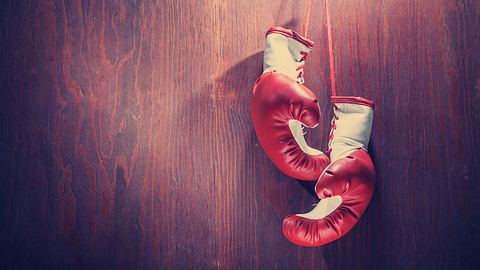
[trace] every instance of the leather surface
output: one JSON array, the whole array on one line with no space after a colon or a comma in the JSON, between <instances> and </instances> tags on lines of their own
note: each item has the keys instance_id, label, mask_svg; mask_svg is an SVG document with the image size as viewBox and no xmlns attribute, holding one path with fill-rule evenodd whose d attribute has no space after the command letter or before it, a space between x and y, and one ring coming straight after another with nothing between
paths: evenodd
<instances>
[{"instance_id":1,"label":"leather surface","mask_svg":"<svg viewBox=\"0 0 480 270\"><path fill-rule=\"evenodd\" d=\"M293 137L288 125L289 120L298 120L308 127L314 127L318 125L320 116L319 106L315 95L306 87L298 83L279 72L269 72L262 75L257 81L254 87L254 93L251 99L251 117L258 140L268 156L279 169L286 174L294 178L304 180L317 180L323 169L328 165L329 161L328 157L322 153L318 155L308 155L302 151Z\"/></svg>"},{"instance_id":2,"label":"leather surface","mask_svg":"<svg viewBox=\"0 0 480 270\"><path fill-rule=\"evenodd\" d=\"M321 246L329 243L341 237L350 231L365 211L370 201L374 191L375 177L375 171L372 160L366 151L360 149L353 152L349 155L334 162L326 168L320 177L316 185L315 190L318 196L322 199L338 195L342 197L342 202L337 209L327 216L321 219L309 219L294 215L285 218L283 222L283 233L288 240L298 245L305 246Z\"/></svg>"}]
</instances>

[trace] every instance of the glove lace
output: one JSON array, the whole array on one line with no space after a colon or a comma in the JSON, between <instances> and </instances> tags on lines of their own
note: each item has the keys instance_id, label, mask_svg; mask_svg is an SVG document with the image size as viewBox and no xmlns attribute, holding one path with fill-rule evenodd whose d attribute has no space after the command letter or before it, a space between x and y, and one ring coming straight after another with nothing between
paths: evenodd
<instances>
[{"instance_id":1,"label":"glove lace","mask_svg":"<svg viewBox=\"0 0 480 270\"><path fill-rule=\"evenodd\" d=\"M302 84L304 83L304 70L303 70L305 65L304 63L307 57L308 53L304 51L302 51L299 53L303 56L302 57L300 61L301 64L296 68L296 71L299 71L299 73L297 77L298 82Z\"/></svg>"},{"instance_id":2,"label":"glove lace","mask_svg":"<svg viewBox=\"0 0 480 270\"><path fill-rule=\"evenodd\" d=\"M330 154L332 150L332 143L334 136L334 132L336 129L336 125L335 121L338 120L338 116L335 113L336 110L338 110L338 108L334 103L333 106L334 108L333 117L331 121L331 124L329 136L329 140L328 145L329 149L328 149L327 153Z\"/></svg>"}]
</instances>

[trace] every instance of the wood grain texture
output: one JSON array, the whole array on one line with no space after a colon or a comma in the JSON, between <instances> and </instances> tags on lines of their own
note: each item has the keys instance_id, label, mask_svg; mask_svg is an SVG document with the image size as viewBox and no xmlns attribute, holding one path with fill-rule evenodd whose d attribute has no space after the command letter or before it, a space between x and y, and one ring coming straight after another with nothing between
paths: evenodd
<instances>
[{"instance_id":1,"label":"wood grain texture","mask_svg":"<svg viewBox=\"0 0 480 270\"><path fill-rule=\"evenodd\" d=\"M313 0L307 24L308 1L200 1L54 0L24 1L4 0L0 9L1 62L0 123L0 265L2 269L478 269L480 262L480 161L475 154L480 152L480 3L476 1L346 0L328 1L333 50L329 53L325 1ZM276 169L259 147L249 116L250 87L261 72L264 33L271 24L283 25L304 33L308 24L308 37L317 42L306 64L306 83L317 95L323 112L320 127L329 125L331 106L328 101L333 78L338 95L360 95L377 102L370 150L378 172L375 196L363 218L347 236L322 248L303 248L292 245L282 236L281 223L285 215L306 211L316 202L311 184L291 180ZM309 132L308 139L315 147L325 148L328 129L316 129Z\"/></svg>"}]
</instances>

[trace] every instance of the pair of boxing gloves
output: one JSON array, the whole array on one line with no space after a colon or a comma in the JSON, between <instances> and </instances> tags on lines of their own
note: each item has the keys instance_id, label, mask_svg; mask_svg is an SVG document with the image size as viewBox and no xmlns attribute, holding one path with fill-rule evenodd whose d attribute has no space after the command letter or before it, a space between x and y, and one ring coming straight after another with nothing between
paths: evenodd
<instances>
[{"instance_id":1,"label":"pair of boxing gloves","mask_svg":"<svg viewBox=\"0 0 480 270\"><path fill-rule=\"evenodd\" d=\"M266 33L266 48L264 52L264 64L263 73L254 84L251 102L251 116L258 140L271 161L284 173L296 179L316 181L315 192L321 200L309 213L287 216L283 222L283 233L289 241L302 246L321 246L340 238L352 229L366 209L374 192L375 174L374 165L367 151L372 125L374 102L360 97L342 96L332 96L333 112L328 145L330 158L323 152L308 146L305 140L303 128L314 128L319 124L320 112L318 101L313 93L303 85L303 76L304 62L314 43L294 31L279 27L271 27Z\"/></svg>"}]
</instances>

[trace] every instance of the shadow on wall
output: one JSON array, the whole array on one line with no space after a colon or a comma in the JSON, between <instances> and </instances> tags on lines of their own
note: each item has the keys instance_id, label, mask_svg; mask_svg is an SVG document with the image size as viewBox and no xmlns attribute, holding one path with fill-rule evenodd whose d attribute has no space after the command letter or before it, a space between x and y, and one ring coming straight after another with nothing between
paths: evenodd
<instances>
[{"instance_id":1,"label":"shadow on wall","mask_svg":"<svg viewBox=\"0 0 480 270\"><path fill-rule=\"evenodd\" d=\"M250 119L250 97L251 99L253 85L255 81L262 73L263 51L260 51L246 58L225 72L216 82L216 88L220 91L230 91L237 92L242 91L241 95L236 95L237 99L233 101L241 108L236 108L238 113L246 114L248 117L249 128L250 132L249 141L246 142L246 145L258 145L258 147L251 148L246 154L247 158L251 158L256 154L261 154L264 158L261 159L269 159L259 144ZM303 181L299 180L295 181L300 185L309 193L314 197L317 198L314 189L316 181ZM269 161L270 166L275 172L275 179L278 181L291 181L292 179L281 172ZM282 27L293 28L296 24L295 20L292 20ZM229 96L229 94L224 94L220 96Z\"/></svg>"},{"instance_id":2,"label":"shadow on wall","mask_svg":"<svg viewBox=\"0 0 480 270\"><path fill-rule=\"evenodd\" d=\"M290 254L277 254L283 250L270 247L283 247L287 243L281 232L282 221L286 214L293 213L291 197L298 201L309 196L299 191L292 196L293 179L280 172L269 159L259 144L250 117L250 101L254 82L262 74L263 51L259 51L245 58L225 71L221 76L207 81L196 90L190 91L178 115L190 115L186 118L188 128L180 138L188 138L189 144L197 146L193 156L192 176L205 171L201 168L207 165L215 171L208 172L211 177L200 177L199 181L211 181L205 179L221 178L221 182L215 183L214 194L200 191L201 195L189 194L192 209L191 213L197 221L203 219L195 213L202 213L201 209L195 208L206 204L204 200L210 200L213 195L216 201L224 203L226 207L219 207L214 210L217 216L226 217L222 224L233 224L232 233L227 236L234 244L236 239L242 238L243 243L255 243L257 235L262 235L262 240L268 248L261 249L273 254L265 257L273 259L282 256L292 256L292 263L296 262L294 251ZM240 263L239 268L253 268L249 250L237 252L235 256L247 256L243 258L231 258ZM296 181L299 190L305 189L312 197L317 198L314 191L315 181ZM261 262L260 268L267 268L276 262L267 260ZM291 245L307 255L317 251L311 249L306 249ZM295 29L296 21L292 20L282 26ZM318 255L314 261L321 261L327 266L326 260ZM246 249L248 245L238 244L235 248ZM235 213L228 205L235 203ZM214 230L224 231L221 225ZM256 233L251 233L252 228L256 228ZM257 199L263 205L257 206ZM296 268L295 264L287 267ZM206 183L207 187L213 183ZM197 168L199 163L203 166ZM209 160L205 158L207 153Z\"/></svg>"},{"instance_id":3,"label":"shadow on wall","mask_svg":"<svg viewBox=\"0 0 480 270\"><path fill-rule=\"evenodd\" d=\"M261 253L265 259L259 262L258 268L269 268L275 264L275 258L284 257L291 257L291 265L284 265L291 270L299 266L294 264L298 255L295 251L283 255L284 249L275 247L286 247L303 252L307 255L317 251L291 245L283 236L281 230L282 221L286 214L292 214L292 202L289 198L297 200L309 196L302 192L296 192L292 198L293 179L279 171L268 158L258 142L250 117L250 102L253 84L262 73L263 50L245 58L227 70L218 78L204 86L202 92L210 107L210 115L214 117L221 128L220 132L225 139L214 140L223 144L230 143L228 157L215 157L221 164L220 175L228 175L233 177L227 181L235 181L232 194L228 200L235 200L237 214L230 218L237 225L231 238L242 238L243 243L257 243L259 234L264 245ZM315 181L294 181L303 188L297 187L301 191L305 190L316 199L314 189ZM251 258L247 257L234 259L240 263L239 268L252 268ZM329 264L318 252L312 261L320 262L325 266ZM244 251L237 253L246 255L251 253L245 245L238 245L237 248ZM229 213L229 209L219 208L215 211L224 214ZM283 26L293 28L297 23L293 20ZM221 183L220 185L230 188L229 184ZM261 207L257 205L257 200L262 203ZM253 227L257 233L251 233ZM222 198L224 194L217 194Z\"/></svg>"},{"instance_id":4,"label":"shadow on wall","mask_svg":"<svg viewBox=\"0 0 480 270\"><path fill-rule=\"evenodd\" d=\"M214 90L226 96L231 96L224 91L231 91L236 92L237 100L233 100L238 113L250 118L249 111L249 104L253 83L262 72L261 66L263 55L263 51L254 54L246 58L239 63L228 70L215 82ZM378 239L371 233L365 233L373 221L374 227L382 231L382 224L376 216L381 216L382 207L378 203L382 198L377 186L377 190L373 197L369 207L364 215L355 228L342 239L324 247L327 257L336 258L339 254L347 252L350 248L352 238L361 243L369 243L368 246L381 247L385 245ZM271 162L267 162L270 166L266 168L270 172L247 172L247 179L253 180L255 176L260 180L263 176L271 174L271 170L274 170L275 179L269 180L270 186L267 194L262 194L262 198L267 199L266 203L268 203L280 216L284 211L285 202L281 202L288 196L281 190L285 187L279 182L288 181L292 180L279 171ZM257 155L261 155L260 160L268 160L268 158L260 146L252 147L258 143L251 121L248 125L249 136L243 136L247 138L244 154L248 160ZM298 181L296 182L314 197L317 198L314 189L316 181ZM369 146L369 151L375 163L375 143L372 136ZM283 27L294 28L296 24L296 21L291 21ZM243 94L237 94L239 90ZM382 264L385 262L380 260Z\"/></svg>"}]
</instances>

